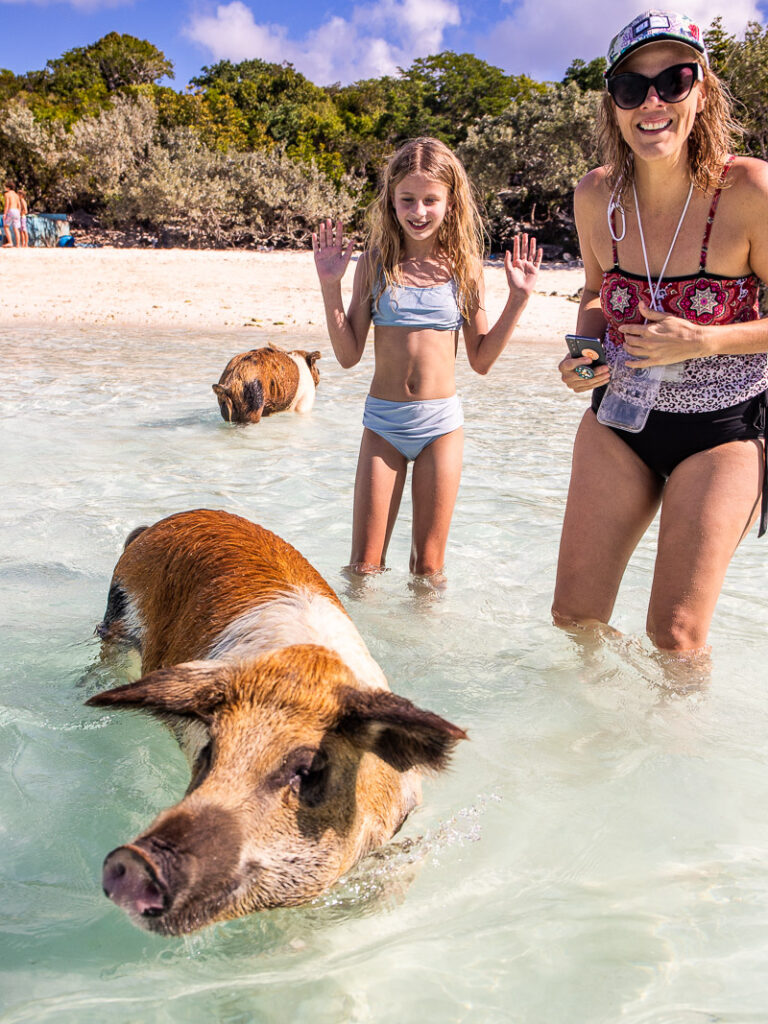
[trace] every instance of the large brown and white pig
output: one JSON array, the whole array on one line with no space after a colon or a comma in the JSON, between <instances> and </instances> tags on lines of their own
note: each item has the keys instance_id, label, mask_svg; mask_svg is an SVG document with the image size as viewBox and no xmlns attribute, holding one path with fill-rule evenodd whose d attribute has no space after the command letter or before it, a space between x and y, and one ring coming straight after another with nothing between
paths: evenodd
<instances>
[{"instance_id":1,"label":"large brown and white pig","mask_svg":"<svg viewBox=\"0 0 768 1024\"><path fill-rule=\"evenodd\" d=\"M464 730L390 692L383 674L333 590L296 550L272 533L241 518L220 511L198 510L178 514L131 533L113 574L105 617L98 630L105 644L134 646L140 652L143 678L90 698L88 705L147 710L169 723L189 758L192 779L182 801L161 813L139 836L108 854L103 867L104 892L140 925L159 934L176 935L257 910L301 904L318 895L370 851L389 840L420 800L419 769L441 770Z\"/></svg>"},{"instance_id":2,"label":"large brown and white pig","mask_svg":"<svg viewBox=\"0 0 768 1024\"><path fill-rule=\"evenodd\" d=\"M286 352L270 346L235 355L226 366L218 383L211 386L217 397L222 418L228 422L243 423L258 423L262 417L281 411L308 412L312 407L319 378L316 362L322 356L319 351L308 352L301 350Z\"/></svg>"}]
</instances>

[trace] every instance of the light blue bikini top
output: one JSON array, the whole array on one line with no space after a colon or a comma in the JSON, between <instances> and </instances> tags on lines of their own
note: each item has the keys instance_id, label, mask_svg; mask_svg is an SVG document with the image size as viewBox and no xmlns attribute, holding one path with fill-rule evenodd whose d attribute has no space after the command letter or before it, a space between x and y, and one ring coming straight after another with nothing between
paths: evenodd
<instances>
[{"instance_id":1,"label":"light blue bikini top","mask_svg":"<svg viewBox=\"0 0 768 1024\"><path fill-rule=\"evenodd\" d=\"M418 329L455 330L462 326L463 320L458 304L456 282L452 279L442 284L425 287L402 285L386 286L376 302L372 299L371 312L373 324L377 326L394 326Z\"/></svg>"}]
</instances>

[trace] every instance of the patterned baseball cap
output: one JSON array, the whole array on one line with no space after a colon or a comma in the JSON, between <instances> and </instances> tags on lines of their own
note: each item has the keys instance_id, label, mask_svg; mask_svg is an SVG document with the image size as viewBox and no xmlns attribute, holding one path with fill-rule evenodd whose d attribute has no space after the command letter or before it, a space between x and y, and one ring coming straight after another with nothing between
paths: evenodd
<instances>
[{"instance_id":1,"label":"patterned baseball cap","mask_svg":"<svg viewBox=\"0 0 768 1024\"><path fill-rule=\"evenodd\" d=\"M708 59L700 27L684 14L653 9L644 12L636 17L612 39L608 49L606 76L610 75L619 63L638 48L649 43L667 40L686 44L702 55L708 64Z\"/></svg>"}]
</instances>

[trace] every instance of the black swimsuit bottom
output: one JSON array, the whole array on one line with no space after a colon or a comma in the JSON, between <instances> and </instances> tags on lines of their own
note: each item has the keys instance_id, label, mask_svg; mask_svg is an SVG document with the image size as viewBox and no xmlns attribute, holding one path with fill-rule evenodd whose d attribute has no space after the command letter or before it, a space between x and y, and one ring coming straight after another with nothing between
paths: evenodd
<instances>
[{"instance_id":1,"label":"black swimsuit bottom","mask_svg":"<svg viewBox=\"0 0 768 1024\"><path fill-rule=\"evenodd\" d=\"M629 446L649 468L666 480L678 465L690 456L733 441L766 438L768 392L763 392L749 400L724 409L704 412L678 413L651 410L644 428L640 432L634 433L613 427L609 428ZM768 445L766 444L759 537L763 535L768 526ZM592 409L597 414L606 386L594 390L592 396Z\"/></svg>"}]
</instances>

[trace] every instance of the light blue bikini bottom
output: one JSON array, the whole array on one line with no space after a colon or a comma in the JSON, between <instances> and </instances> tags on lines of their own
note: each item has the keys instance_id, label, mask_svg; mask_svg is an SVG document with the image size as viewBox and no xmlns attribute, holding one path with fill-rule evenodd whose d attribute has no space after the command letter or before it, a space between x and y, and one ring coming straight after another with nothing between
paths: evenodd
<instances>
[{"instance_id":1,"label":"light blue bikini bottom","mask_svg":"<svg viewBox=\"0 0 768 1024\"><path fill-rule=\"evenodd\" d=\"M368 394L366 400L362 424L383 438L408 460L414 460L425 447L440 437L462 426L464 420L462 407L458 394L444 399L404 402L396 402L378 399Z\"/></svg>"}]
</instances>

